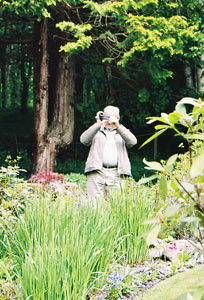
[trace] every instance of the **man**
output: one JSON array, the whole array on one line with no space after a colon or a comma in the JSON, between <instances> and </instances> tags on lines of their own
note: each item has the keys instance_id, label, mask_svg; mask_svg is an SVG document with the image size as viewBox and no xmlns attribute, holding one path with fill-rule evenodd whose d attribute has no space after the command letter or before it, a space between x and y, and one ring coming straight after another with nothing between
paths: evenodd
<instances>
[{"instance_id":1,"label":"man","mask_svg":"<svg viewBox=\"0 0 204 300\"><path fill-rule=\"evenodd\" d=\"M129 130L119 123L120 116L119 115L119 108L114 106L106 106L103 112L99 111L96 116L96 123L89 128L80 136L80 142L86 146L90 146L90 149L85 168L85 173L87 176L87 190L88 198L93 201L94 206L96 206L96 199L101 198L105 196L105 191L112 188L119 189L122 183L124 176L131 176L131 168L126 147L129 148L133 146L137 143L137 139ZM101 117L101 112L103 116Z\"/></svg>"}]
</instances>

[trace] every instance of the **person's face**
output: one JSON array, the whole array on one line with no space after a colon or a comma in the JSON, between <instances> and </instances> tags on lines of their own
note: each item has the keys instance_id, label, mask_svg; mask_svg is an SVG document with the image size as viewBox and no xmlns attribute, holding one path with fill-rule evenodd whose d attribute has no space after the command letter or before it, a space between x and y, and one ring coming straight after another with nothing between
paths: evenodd
<instances>
[{"instance_id":1,"label":"person's face","mask_svg":"<svg viewBox=\"0 0 204 300\"><path fill-rule=\"evenodd\" d=\"M118 116L114 115L116 114L108 113L104 113L105 116L109 116L110 117L105 123L106 128L110 130L111 130L116 127L114 120L116 118L118 121Z\"/></svg>"}]
</instances>

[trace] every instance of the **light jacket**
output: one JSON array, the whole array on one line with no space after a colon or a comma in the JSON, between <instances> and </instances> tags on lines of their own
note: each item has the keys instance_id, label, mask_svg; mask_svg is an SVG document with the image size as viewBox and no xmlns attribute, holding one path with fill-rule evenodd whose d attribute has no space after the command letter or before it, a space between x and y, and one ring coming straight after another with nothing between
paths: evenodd
<instances>
[{"instance_id":1,"label":"light jacket","mask_svg":"<svg viewBox=\"0 0 204 300\"><path fill-rule=\"evenodd\" d=\"M96 170L100 170L102 168L103 160L103 152L106 140L105 131L99 127L100 126L96 123L90 127L80 136L80 142L86 146L91 146L85 167L85 174ZM136 137L126 128L120 124L118 128L115 136L115 140L117 148L118 156L118 174L123 175L131 176L131 168L126 147L129 148L133 147L137 142Z\"/></svg>"}]
</instances>

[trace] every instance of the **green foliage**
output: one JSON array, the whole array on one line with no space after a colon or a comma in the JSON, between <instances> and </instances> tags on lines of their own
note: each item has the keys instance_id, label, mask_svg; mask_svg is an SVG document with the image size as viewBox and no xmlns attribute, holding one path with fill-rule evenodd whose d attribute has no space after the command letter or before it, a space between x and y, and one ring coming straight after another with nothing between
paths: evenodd
<instances>
[{"instance_id":1,"label":"green foliage","mask_svg":"<svg viewBox=\"0 0 204 300\"><path fill-rule=\"evenodd\" d=\"M129 291L134 290L135 290L131 285L133 279L131 275L127 275L123 277L118 275L116 274L118 273L111 273L107 279L107 281L109 288L109 292L107 298L108 299L117 299L120 297L124 297L122 296L128 294Z\"/></svg>"},{"instance_id":2,"label":"green foliage","mask_svg":"<svg viewBox=\"0 0 204 300\"><path fill-rule=\"evenodd\" d=\"M84 49L89 48L92 42L92 38L91 36L87 36L85 35L86 31L90 31L92 27L90 24L79 24L79 25L72 23L74 22L68 22L64 21L59 23L55 25L63 31L68 28L70 32L72 32L75 38L77 39L76 42L70 42L65 45L66 46L61 46L61 47L60 51L64 51L69 53L71 55L79 51L83 51Z\"/></svg>"},{"instance_id":3,"label":"green foliage","mask_svg":"<svg viewBox=\"0 0 204 300\"><path fill-rule=\"evenodd\" d=\"M35 15L39 16L39 18L43 16L46 17L50 17L50 13L49 13L47 8L50 6L56 6L57 2L61 2L63 0L45 0L37 1L37 2L32 0L26 1L28 0L13 0L9 1L5 0L2 0L0 1L3 5L3 9L5 10L7 9L14 12L18 15L26 15L35 16Z\"/></svg>"},{"instance_id":4,"label":"green foliage","mask_svg":"<svg viewBox=\"0 0 204 300\"><path fill-rule=\"evenodd\" d=\"M161 124L155 126L155 130L159 131L146 141L143 145L144 145L151 141L160 134L161 134L168 129L173 129L176 133L180 135L187 141L189 148L189 153L179 156L176 154L168 159L167 163L150 162L144 161L149 169L155 170L157 171L156 178L158 178L159 184L159 192L164 204L158 207L159 225L157 220L152 220L152 223L157 222L156 229L151 229L156 231L155 237L157 236L161 228L161 226L170 228L178 232L178 228L183 228L184 224L192 224L191 228L198 239L202 244L202 236L198 236L199 225L203 227L204 214L203 197L203 190L204 186L203 175L203 136L204 128L203 124L204 120L204 102L200 99L183 98L176 106L175 111L169 114L163 113L162 112L161 117L151 117L149 124L158 120ZM180 159L176 168L173 168L178 157ZM145 183L149 180L145 178L146 179L141 179L140 183ZM186 106L190 105L191 109L187 111ZM197 140L193 145L192 147L193 140Z\"/></svg>"},{"instance_id":5,"label":"green foliage","mask_svg":"<svg viewBox=\"0 0 204 300\"><path fill-rule=\"evenodd\" d=\"M109 17L110 21L114 20L114 29L103 29L103 32L98 35L99 40L102 40L110 50L110 58L117 57L118 64L124 67L131 61L135 59L135 56L139 53L150 54L154 55L156 61L163 61L165 57L169 57L175 55L182 55L186 45L190 42L199 46L198 39L201 43L202 34L199 30L198 24L182 14L182 10L180 10L180 14L177 13L178 7L183 4L179 1L177 3L170 1L160 6L156 0L148 1L145 0L137 2L124 0L119 2L113 2L107 1L100 4L93 1L85 1L85 8L89 9L91 14L98 14L101 18ZM73 47L73 43L69 41L70 46L64 47L64 51L70 51ZM90 24L94 29L98 27L98 23ZM75 50L77 51L79 48L76 42ZM165 76L169 76L172 72L167 72ZM79 28L79 35L81 38L81 28ZM89 48L90 43L86 44ZM60 29L64 29L62 25Z\"/></svg>"},{"instance_id":6,"label":"green foliage","mask_svg":"<svg viewBox=\"0 0 204 300\"><path fill-rule=\"evenodd\" d=\"M154 200L154 196L150 189L145 187L139 187L135 184L134 180L127 180L124 186L120 193L113 194L110 200L111 209L117 221L121 226L119 237L121 241L119 245L119 256L121 256L121 261L128 264L132 264L143 261L145 259L148 249L147 245L144 239L144 232L147 230L149 225L142 224L144 220L152 215L154 208L155 203Z\"/></svg>"},{"instance_id":7,"label":"green foliage","mask_svg":"<svg viewBox=\"0 0 204 300\"><path fill-rule=\"evenodd\" d=\"M0 224L1 228L0 231L4 230L5 227L10 227L13 223L13 225L17 222L17 218L19 214L21 214L25 206L25 201L29 199L29 188L25 186L24 180L18 178L20 171L24 171L19 168L17 164L18 160L11 161L9 156L7 159L7 161L9 164L7 168L3 167L0 168Z\"/></svg>"},{"instance_id":8,"label":"green foliage","mask_svg":"<svg viewBox=\"0 0 204 300\"><path fill-rule=\"evenodd\" d=\"M77 183L77 185L81 187L85 192L86 190L86 186L87 182L86 177L84 174L76 173L69 173L71 174L67 174L63 175L63 176L67 182L76 183Z\"/></svg>"},{"instance_id":9,"label":"green foliage","mask_svg":"<svg viewBox=\"0 0 204 300\"><path fill-rule=\"evenodd\" d=\"M45 299L50 298L61 299L65 297L70 299L85 298L90 291L95 279L102 276L102 272L106 272L108 266L113 259L118 227L116 222L114 225L111 219L110 212L99 209L93 210L88 206L81 208L77 206L66 205L62 198L51 204L46 199L36 200L25 210L25 218L19 222L19 226L14 236L15 242L13 252L15 260L17 264L17 272L26 297L28 297L32 294L34 299Z\"/></svg>"},{"instance_id":10,"label":"green foliage","mask_svg":"<svg viewBox=\"0 0 204 300\"><path fill-rule=\"evenodd\" d=\"M72 158L66 157L68 158L58 159L57 158L56 171L63 174L78 173L79 173L83 174L84 172L85 165L85 161L79 160L75 160Z\"/></svg>"},{"instance_id":11,"label":"green foliage","mask_svg":"<svg viewBox=\"0 0 204 300\"><path fill-rule=\"evenodd\" d=\"M19 220L15 231L6 230L6 235L9 239L10 243L5 244L9 255L9 269L5 263L6 280L12 282L13 277L16 288L21 287L26 298L32 295L33 299L45 299L49 298L62 299L66 297L70 299L84 299L96 288L100 288L105 282L109 269L110 264L114 262L115 258L123 256L123 262L134 261L142 261L148 251L142 235L147 226L142 225L142 219L152 213L152 199L149 189L141 187L136 187L134 182L129 181L122 191L110 199L110 204L101 202L95 210L87 204L83 206L74 205L73 200L67 201L62 194L53 201L45 193L42 198L38 193L34 195L32 201L27 205L23 215ZM120 294L125 294L132 290L131 277L124 276L119 289Z\"/></svg>"}]
</instances>

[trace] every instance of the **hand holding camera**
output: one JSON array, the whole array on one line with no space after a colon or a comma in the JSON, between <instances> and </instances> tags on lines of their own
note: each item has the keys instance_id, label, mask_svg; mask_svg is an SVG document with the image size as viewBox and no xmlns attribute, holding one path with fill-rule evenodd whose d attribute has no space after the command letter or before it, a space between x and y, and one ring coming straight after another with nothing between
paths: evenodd
<instances>
[{"instance_id":1,"label":"hand holding camera","mask_svg":"<svg viewBox=\"0 0 204 300\"><path fill-rule=\"evenodd\" d=\"M98 113L97 111L96 117L95 117L97 121L97 123L101 126L102 124L106 124L106 126L111 125L117 128L119 124L119 119L112 115L108 116L103 114L105 113L101 111L99 111Z\"/></svg>"}]
</instances>

